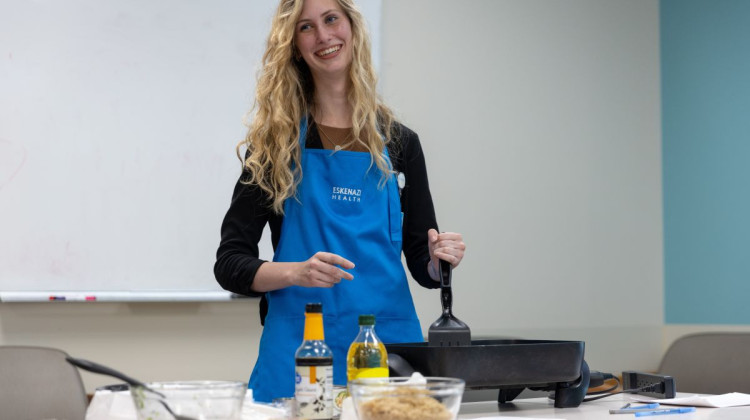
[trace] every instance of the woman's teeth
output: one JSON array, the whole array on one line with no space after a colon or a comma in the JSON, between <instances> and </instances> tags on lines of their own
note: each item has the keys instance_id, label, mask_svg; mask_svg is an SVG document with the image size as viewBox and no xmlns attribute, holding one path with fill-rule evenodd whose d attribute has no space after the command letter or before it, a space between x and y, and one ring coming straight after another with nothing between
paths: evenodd
<instances>
[{"instance_id":1,"label":"woman's teeth","mask_svg":"<svg viewBox=\"0 0 750 420\"><path fill-rule=\"evenodd\" d=\"M340 48L340 46L334 46L329 48L328 48L321 51L316 54L319 56L325 56L338 51Z\"/></svg>"}]
</instances>

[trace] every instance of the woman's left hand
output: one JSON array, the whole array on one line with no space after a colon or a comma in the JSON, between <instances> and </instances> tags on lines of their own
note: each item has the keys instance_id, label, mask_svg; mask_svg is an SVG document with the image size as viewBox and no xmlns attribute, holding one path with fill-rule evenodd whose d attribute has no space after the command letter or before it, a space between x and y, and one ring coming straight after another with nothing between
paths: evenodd
<instances>
[{"instance_id":1,"label":"woman's left hand","mask_svg":"<svg viewBox=\"0 0 750 420\"><path fill-rule=\"evenodd\" d=\"M460 264L465 252L466 246L460 233L448 232L439 233L433 228L428 231L428 245L430 257L430 263L428 267L428 273L433 280L439 281L439 260L444 260L450 263L454 269Z\"/></svg>"}]
</instances>

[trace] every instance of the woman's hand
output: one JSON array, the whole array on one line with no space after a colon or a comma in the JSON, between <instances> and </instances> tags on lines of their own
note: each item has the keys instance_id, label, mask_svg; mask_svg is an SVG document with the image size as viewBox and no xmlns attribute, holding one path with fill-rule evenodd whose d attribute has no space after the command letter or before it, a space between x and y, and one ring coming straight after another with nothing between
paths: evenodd
<instances>
[{"instance_id":1,"label":"woman's hand","mask_svg":"<svg viewBox=\"0 0 750 420\"><path fill-rule=\"evenodd\" d=\"M353 263L338 255L326 252L318 252L305 262L264 262L257 271L251 285L251 290L261 293L285 288L294 285L304 287L319 287L330 288L337 284L343 279L352 280L353 275L343 270L355 268Z\"/></svg>"},{"instance_id":2,"label":"woman's hand","mask_svg":"<svg viewBox=\"0 0 750 420\"><path fill-rule=\"evenodd\" d=\"M439 233L433 228L428 231L428 243L430 258L430 262L428 266L428 273L433 280L439 281L439 260L444 260L450 263L454 269L460 264L465 252L466 246L460 233L447 232Z\"/></svg>"},{"instance_id":3,"label":"woman's hand","mask_svg":"<svg viewBox=\"0 0 750 420\"><path fill-rule=\"evenodd\" d=\"M292 285L304 287L317 287L330 288L341 282L341 279L352 280L354 276L343 269L352 269L356 266L352 262L336 254L325 252L318 252L309 259L303 262L297 263L294 271L291 277Z\"/></svg>"}]
</instances>

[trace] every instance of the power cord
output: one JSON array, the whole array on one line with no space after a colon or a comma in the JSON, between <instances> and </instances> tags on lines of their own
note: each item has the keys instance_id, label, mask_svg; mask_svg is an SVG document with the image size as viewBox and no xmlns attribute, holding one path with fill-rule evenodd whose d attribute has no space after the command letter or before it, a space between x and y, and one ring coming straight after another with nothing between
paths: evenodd
<instances>
[{"instance_id":1,"label":"power cord","mask_svg":"<svg viewBox=\"0 0 750 420\"><path fill-rule=\"evenodd\" d=\"M590 374L589 388L596 388L603 385L607 380L615 380L616 384L604 390L589 392L585 395L594 395L607 394L616 389L621 385L620 379L616 376L612 374L608 373L604 373L596 371L592 371Z\"/></svg>"},{"instance_id":2,"label":"power cord","mask_svg":"<svg viewBox=\"0 0 750 420\"><path fill-rule=\"evenodd\" d=\"M596 371L590 371L589 376L588 389L597 388L604 385L607 380L615 380L616 384L604 390L599 391L587 392L586 395L591 396L603 394L607 394L600 397L595 397L585 398L580 402L583 402L605 397L611 395L616 395L614 394L608 394L619 387L621 383L619 378L613 374ZM551 393L548 395L548 399L555 400L555 393Z\"/></svg>"},{"instance_id":3,"label":"power cord","mask_svg":"<svg viewBox=\"0 0 750 420\"><path fill-rule=\"evenodd\" d=\"M626 393L653 392L658 392L661 386L660 382L647 385L642 387L630 389L623 390L618 392L611 393L605 393L609 391L615 389L619 386L619 379L617 379L618 385L608 390L595 392L586 395L597 395L597 396L583 399L582 402L592 401L616 395ZM603 395L599 395L604 393L607 394Z\"/></svg>"},{"instance_id":4,"label":"power cord","mask_svg":"<svg viewBox=\"0 0 750 420\"><path fill-rule=\"evenodd\" d=\"M607 380L613 380L617 382L608 388L603 390L590 392L586 393L587 397L582 400L582 402L594 401L616 395L627 393L652 392L659 392L662 384L658 383L653 383L637 388L627 389L617 392L611 392L619 387L622 383L618 377L610 373L605 373L591 370L590 375L589 388L596 388L602 386ZM549 398L554 400L554 394L550 394Z\"/></svg>"}]
</instances>

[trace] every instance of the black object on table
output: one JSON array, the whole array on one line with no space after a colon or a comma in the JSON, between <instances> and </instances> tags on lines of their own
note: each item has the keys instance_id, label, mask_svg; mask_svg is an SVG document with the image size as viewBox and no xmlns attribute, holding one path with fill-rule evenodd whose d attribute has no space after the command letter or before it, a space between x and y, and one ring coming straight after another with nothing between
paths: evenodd
<instances>
[{"instance_id":1,"label":"black object on table","mask_svg":"<svg viewBox=\"0 0 750 420\"><path fill-rule=\"evenodd\" d=\"M556 408L577 407L582 401L587 391L589 382L589 370L584 358L584 341L568 341L499 339L495 340L472 340L470 345L460 346L431 346L428 342L386 344L392 376L410 376L415 370L426 376L454 377L463 379L468 389L498 389L498 403L512 402L525 388L544 391L554 391Z\"/></svg>"}]
</instances>

